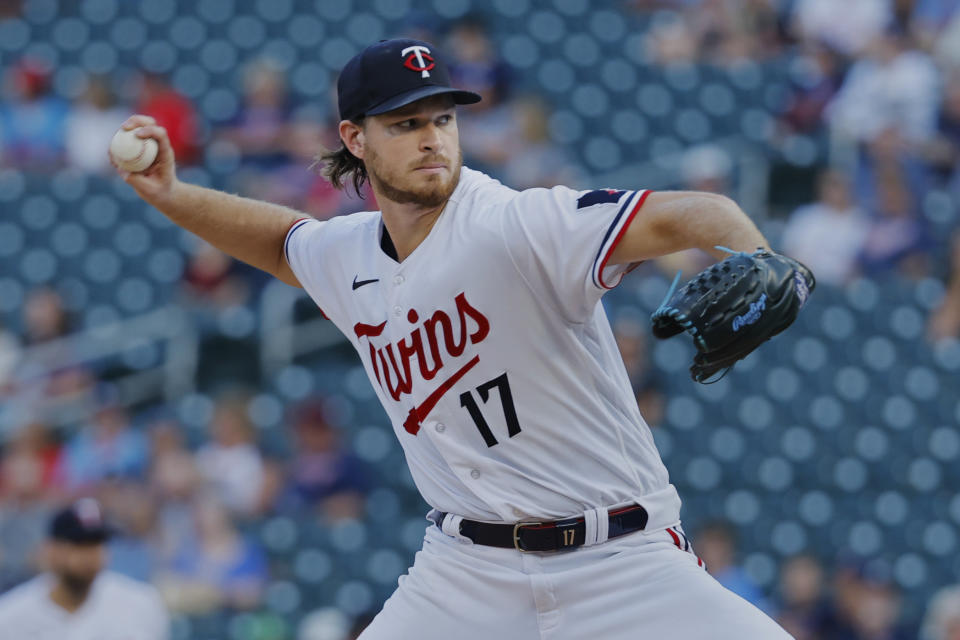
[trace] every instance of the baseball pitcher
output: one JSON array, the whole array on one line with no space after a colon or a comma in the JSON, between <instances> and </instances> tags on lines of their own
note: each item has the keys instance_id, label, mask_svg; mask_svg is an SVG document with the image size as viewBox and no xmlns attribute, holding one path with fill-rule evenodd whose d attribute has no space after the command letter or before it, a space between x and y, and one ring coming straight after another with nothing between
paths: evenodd
<instances>
[{"instance_id":1,"label":"baseball pitcher","mask_svg":"<svg viewBox=\"0 0 960 640\"><path fill-rule=\"evenodd\" d=\"M477 102L481 96L451 87L446 67L434 45L416 40L388 40L370 46L347 63L338 81L341 147L324 155L325 174L337 187L371 185L380 209L319 222L289 209L179 182L166 132L146 116L132 116L123 126L159 143L158 159L146 172L123 175L140 196L182 226L226 252L304 290L353 344L400 441L419 491L432 508L421 552L362 638L581 640L586 638L779 639L790 637L756 608L720 586L703 568L680 527L680 501L638 408L600 300L638 262L696 246L724 259L723 245L736 255L664 304L657 320L662 337L687 330L699 348L696 378L727 367L791 321L813 283L803 267L769 250L765 239L735 203L720 195L638 189L577 191L563 186L519 192L461 164L456 105Z\"/></svg>"}]
</instances>

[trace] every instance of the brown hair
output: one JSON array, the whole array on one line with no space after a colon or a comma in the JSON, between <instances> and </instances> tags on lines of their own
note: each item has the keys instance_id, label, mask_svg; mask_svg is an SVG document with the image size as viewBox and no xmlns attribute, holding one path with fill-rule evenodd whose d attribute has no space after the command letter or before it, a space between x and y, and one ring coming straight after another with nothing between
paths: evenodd
<instances>
[{"instance_id":1,"label":"brown hair","mask_svg":"<svg viewBox=\"0 0 960 640\"><path fill-rule=\"evenodd\" d=\"M362 198L361 188L368 179L368 175L364 162L352 154L341 141L340 147L334 150L330 149L321 149L310 168L319 168L320 173L337 189L344 189L348 181L350 181L357 195ZM363 117L351 121L362 126L363 122Z\"/></svg>"}]
</instances>

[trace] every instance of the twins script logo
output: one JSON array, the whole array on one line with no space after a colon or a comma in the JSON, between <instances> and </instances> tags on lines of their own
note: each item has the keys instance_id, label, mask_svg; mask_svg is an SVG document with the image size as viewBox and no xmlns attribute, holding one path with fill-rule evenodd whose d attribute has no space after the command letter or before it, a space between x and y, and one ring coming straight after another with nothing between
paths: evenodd
<instances>
[{"instance_id":1,"label":"twins script logo","mask_svg":"<svg viewBox=\"0 0 960 640\"><path fill-rule=\"evenodd\" d=\"M462 291L455 297L456 321L446 312L438 310L421 322L419 315L414 309L408 310L407 321L414 327L408 336L395 343L377 346L372 339L381 336L386 326L386 321L377 325L356 323L353 330L359 341L367 337L370 363L378 384L395 401L399 402L402 396L410 394L414 378L412 359L416 360L420 377L427 382L434 379L444 366L444 358L454 358L462 355L468 344L478 344L488 336L490 328L489 319L467 301ZM478 354L446 379L418 406L411 409L403 427L415 436L421 423L444 394L473 367L479 362Z\"/></svg>"},{"instance_id":2,"label":"twins script logo","mask_svg":"<svg viewBox=\"0 0 960 640\"><path fill-rule=\"evenodd\" d=\"M403 49L400 54L405 57L404 62L404 66L413 71L421 72L421 77L426 78L430 77L429 71L435 67L435 63L433 58L430 54L430 50L426 47L421 45L415 45Z\"/></svg>"}]
</instances>

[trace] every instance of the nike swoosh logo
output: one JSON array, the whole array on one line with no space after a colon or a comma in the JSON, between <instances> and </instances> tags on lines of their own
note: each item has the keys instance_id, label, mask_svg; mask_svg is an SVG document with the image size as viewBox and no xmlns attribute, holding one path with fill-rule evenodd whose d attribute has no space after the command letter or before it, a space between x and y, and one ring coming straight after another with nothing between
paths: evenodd
<instances>
[{"instance_id":1,"label":"nike swoosh logo","mask_svg":"<svg viewBox=\"0 0 960 640\"><path fill-rule=\"evenodd\" d=\"M355 276L352 285L352 290L356 290L361 287L379 281L379 279L372 279L360 281L357 280L357 276Z\"/></svg>"}]
</instances>

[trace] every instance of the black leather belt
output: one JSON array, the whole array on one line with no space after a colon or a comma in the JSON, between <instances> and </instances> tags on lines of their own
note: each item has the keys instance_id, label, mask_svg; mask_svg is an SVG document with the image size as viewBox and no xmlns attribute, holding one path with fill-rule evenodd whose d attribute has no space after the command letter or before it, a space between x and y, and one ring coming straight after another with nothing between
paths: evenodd
<instances>
[{"instance_id":1,"label":"black leather belt","mask_svg":"<svg viewBox=\"0 0 960 640\"><path fill-rule=\"evenodd\" d=\"M565 520L549 522L519 522L515 524L496 524L467 520L462 520L460 524L460 533L477 544L503 548L513 548L519 551L536 551L541 552L570 550L581 546L585 543L586 527L584 516ZM648 514L644 507L637 505L632 505L609 512L608 540L620 536L644 529L648 521ZM448 514L441 512L436 524L441 525Z\"/></svg>"}]
</instances>

